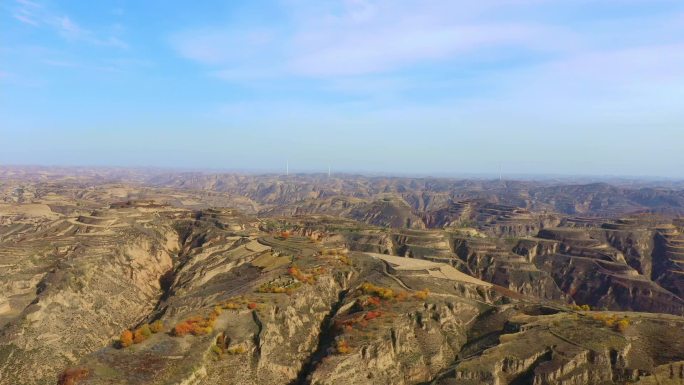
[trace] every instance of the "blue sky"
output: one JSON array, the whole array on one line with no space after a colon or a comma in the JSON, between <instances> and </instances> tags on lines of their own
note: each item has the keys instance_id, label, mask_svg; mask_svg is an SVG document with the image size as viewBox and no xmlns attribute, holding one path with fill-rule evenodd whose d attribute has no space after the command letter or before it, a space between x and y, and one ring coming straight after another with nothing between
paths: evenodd
<instances>
[{"instance_id":1,"label":"blue sky","mask_svg":"<svg viewBox=\"0 0 684 385\"><path fill-rule=\"evenodd\" d=\"M684 178L684 3L680 0L603 0L365 1L85 1L3 0L0 4L0 164L24 164L151 166L265 171L282 169L287 158L294 171L338 170L428 174L497 173L500 162L506 174L636 175Z\"/></svg>"}]
</instances>

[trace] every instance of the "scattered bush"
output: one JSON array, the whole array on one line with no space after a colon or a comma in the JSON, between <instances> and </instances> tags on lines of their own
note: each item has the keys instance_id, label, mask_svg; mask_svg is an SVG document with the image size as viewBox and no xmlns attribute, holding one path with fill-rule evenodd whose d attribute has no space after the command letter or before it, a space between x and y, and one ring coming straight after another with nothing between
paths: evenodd
<instances>
[{"instance_id":1,"label":"scattered bush","mask_svg":"<svg viewBox=\"0 0 684 385\"><path fill-rule=\"evenodd\" d=\"M314 275L308 275L304 273L298 268L295 266L291 266L293 267L288 268L288 274L299 281L305 283L312 284L316 281Z\"/></svg>"},{"instance_id":2,"label":"scattered bush","mask_svg":"<svg viewBox=\"0 0 684 385\"><path fill-rule=\"evenodd\" d=\"M216 345L212 345L211 350L211 351L217 355L219 359L223 356L224 351L220 347Z\"/></svg>"},{"instance_id":3,"label":"scattered bush","mask_svg":"<svg viewBox=\"0 0 684 385\"><path fill-rule=\"evenodd\" d=\"M139 328L140 332L145 338L149 338L153 333L152 332L149 324L144 324Z\"/></svg>"},{"instance_id":4,"label":"scattered bush","mask_svg":"<svg viewBox=\"0 0 684 385\"><path fill-rule=\"evenodd\" d=\"M615 330L621 333L624 333L627 329L630 324L630 322L627 318L620 320L615 324Z\"/></svg>"},{"instance_id":5,"label":"scattered bush","mask_svg":"<svg viewBox=\"0 0 684 385\"><path fill-rule=\"evenodd\" d=\"M150 324L150 327L149 327L152 333L158 333L163 331L164 329L164 325L163 321L159 320L157 320Z\"/></svg>"},{"instance_id":6,"label":"scattered bush","mask_svg":"<svg viewBox=\"0 0 684 385\"><path fill-rule=\"evenodd\" d=\"M143 336L139 329L136 329L136 330L133 335L133 342L134 344L138 344L144 341L146 338L147 337Z\"/></svg>"},{"instance_id":7,"label":"scattered bush","mask_svg":"<svg viewBox=\"0 0 684 385\"><path fill-rule=\"evenodd\" d=\"M338 339L336 342L335 348L335 352L338 354L347 354L351 352L351 349L347 341L343 339Z\"/></svg>"},{"instance_id":8,"label":"scattered bush","mask_svg":"<svg viewBox=\"0 0 684 385\"><path fill-rule=\"evenodd\" d=\"M177 324L176 324L172 330L172 334L175 336L184 336L188 334L192 331L193 327L192 324L191 324L186 321L184 321Z\"/></svg>"},{"instance_id":9,"label":"scattered bush","mask_svg":"<svg viewBox=\"0 0 684 385\"><path fill-rule=\"evenodd\" d=\"M391 299L394 297L394 293L392 289L380 287L367 282L361 285L360 290L365 294L369 295L373 295L381 298L382 299Z\"/></svg>"},{"instance_id":10,"label":"scattered bush","mask_svg":"<svg viewBox=\"0 0 684 385\"><path fill-rule=\"evenodd\" d=\"M257 290L257 292L262 293L284 293L290 295L298 288L301 286L301 282L296 282L289 284L280 284L273 282L268 282L270 283L265 283L260 286Z\"/></svg>"},{"instance_id":11,"label":"scattered bush","mask_svg":"<svg viewBox=\"0 0 684 385\"><path fill-rule=\"evenodd\" d=\"M211 313L213 314L206 318L200 316L192 317L181 322L175 325L172 331L172 335L177 336L184 336L188 334L191 334L196 336L209 334L212 332L216 317L215 314L217 313Z\"/></svg>"},{"instance_id":12,"label":"scattered bush","mask_svg":"<svg viewBox=\"0 0 684 385\"><path fill-rule=\"evenodd\" d=\"M413 294L414 298L421 300L426 300L429 294L429 291L426 287L425 289L418 291Z\"/></svg>"},{"instance_id":13,"label":"scattered bush","mask_svg":"<svg viewBox=\"0 0 684 385\"><path fill-rule=\"evenodd\" d=\"M606 327L612 328L617 331L622 333L626 331L626 330L630 324L629 318L618 319L617 315L613 314L606 314L598 313L591 315L591 318L602 323Z\"/></svg>"},{"instance_id":14,"label":"scattered bush","mask_svg":"<svg viewBox=\"0 0 684 385\"><path fill-rule=\"evenodd\" d=\"M218 317L222 314L223 310L220 306L215 306L208 318L209 322L210 320L212 324L212 327L214 323Z\"/></svg>"},{"instance_id":15,"label":"scattered bush","mask_svg":"<svg viewBox=\"0 0 684 385\"><path fill-rule=\"evenodd\" d=\"M226 353L231 354L242 354L246 352L247 351L245 347L242 345L237 345L226 349Z\"/></svg>"},{"instance_id":16,"label":"scattered bush","mask_svg":"<svg viewBox=\"0 0 684 385\"><path fill-rule=\"evenodd\" d=\"M119 343L121 347L125 348L131 346L133 343L133 333L129 330L127 329L122 332L119 339Z\"/></svg>"},{"instance_id":17,"label":"scattered bush","mask_svg":"<svg viewBox=\"0 0 684 385\"><path fill-rule=\"evenodd\" d=\"M407 292L403 291L396 293L395 298L395 300L401 302L407 299L409 295Z\"/></svg>"},{"instance_id":18,"label":"scattered bush","mask_svg":"<svg viewBox=\"0 0 684 385\"><path fill-rule=\"evenodd\" d=\"M133 344L138 344L144 341L149 338L152 334L157 332L162 331L163 327L162 321L158 320L151 325L145 324L138 328L133 331L129 330L126 330L121 333L119 340L119 346L123 348L129 347Z\"/></svg>"},{"instance_id":19,"label":"scattered bush","mask_svg":"<svg viewBox=\"0 0 684 385\"><path fill-rule=\"evenodd\" d=\"M58 378L58 385L73 385L77 384L80 380L84 379L89 376L89 371L84 368L69 368L64 371Z\"/></svg>"},{"instance_id":20,"label":"scattered bush","mask_svg":"<svg viewBox=\"0 0 684 385\"><path fill-rule=\"evenodd\" d=\"M133 334L133 342L134 344L138 344L146 340L152 334L148 325L146 324L141 327L135 330Z\"/></svg>"},{"instance_id":21,"label":"scattered bush","mask_svg":"<svg viewBox=\"0 0 684 385\"><path fill-rule=\"evenodd\" d=\"M378 307L381 305L381 301L379 297L373 296L371 296L366 299L364 303L363 302L364 307Z\"/></svg>"},{"instance_id":22,"label":"scattered bush","mask_svg":"<svg viewBox=\"0 0 684 385\"><path fill-rule=\"evenodd\" d=\"M372 320L381 316L382 315L381 311L368 311L364 317L365 320L368 321Z\"/></svg>"},{"instance_id":23,"label":"scattered bush","mask_svg":"<svg viewBox=\"0 0 684 385\"><path fill-rule=\"evenodd\" d=\"M222 306L223 309L232 310L236 310L241 308L241 307L239 303L229 301L229 302L224 303Z\"/></svg>"}]
</instances>

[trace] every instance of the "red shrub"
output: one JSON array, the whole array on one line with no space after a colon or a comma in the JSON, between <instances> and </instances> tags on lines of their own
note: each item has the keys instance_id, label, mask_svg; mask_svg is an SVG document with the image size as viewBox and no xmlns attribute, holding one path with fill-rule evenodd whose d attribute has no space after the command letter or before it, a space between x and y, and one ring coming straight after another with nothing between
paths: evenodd
<instances>
[{"instance_id":1,"label":"red shrub","mask_svg":"<svg viewBox=\"0 0 684 385\"><path fill-rule=\"evenodd\" d=\"M73 385L77 384L80 380L84 379L89 375L89 371L84 368L69 368L64 371L58 378L58 385Z\"/></svg>"},{"instance_id":2,"label":"red shrub","mask_svg":"<svg viewBox=\"0 0 684 385\"><path fill-rule=\"evenodd\" d=\"M183 336L188 334L192 332L193 328L192 324L186 320L175 325L173 329L172 330L172 334L176 336Z\"/></svg>"},{"instance_id":3,"label":"red shrub","mask_svg":"<svg viewBox=\"0 0 684 385\"><path fill-rule=\"evenodd\" d=\"M400 302L401 302L407 299L408 297L408 293L404 291L400 292L398 292L395 297L396 300Z\"/></svg>"},{"instance_id":4,"label":"red shrub","mask_svg":"<svg viewBox=\"0 0 684 385\"><path fill-rule=\"evenodd\" d=\"M372 320L381 316L383 314L379 311L370 311L365 315L364 319L368 321Z\"/></svg>"},{"instance_id":5,"label":"red shrub","mask_svg":"<svg viewBox=\"0 0 684 385\"><path fill-rule=\"evenodd\" d=\"M381 301L380 298L374 296L368 298L365 303L366 306L371 306L378 307L381 305Z\"/></svg>"},{"instance_id":6,"label":"red shrub","mask_svg":"<svg viewBox=\"0 0 684 385\"><path fill-rule=\"evenodd\" d=\"M252 310L257 308L257 304L253 302L247 305L248 309Z\"/></svg>"}]
</instances>

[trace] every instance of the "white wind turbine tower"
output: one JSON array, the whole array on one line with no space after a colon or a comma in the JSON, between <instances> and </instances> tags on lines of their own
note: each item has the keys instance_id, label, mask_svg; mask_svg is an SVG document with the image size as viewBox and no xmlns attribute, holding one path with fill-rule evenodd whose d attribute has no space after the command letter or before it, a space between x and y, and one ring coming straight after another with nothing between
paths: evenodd
<instances>
[{"instance_id":1,"label":"white wind turbine tower","mask_svg":"<svg viewBox=\"0 0 684 385\"><path fill-rule=\"evenodd\" d=\"M286 176L289 176L289 160L286 160Z\"/></svg>"},{"instance_id":2,"label":"white wind turbine tower","mask_svg":"<svg viewBox=\"0 0 684 385\"><path fill-rule=\"evenodd\" d=\"M331 167L329 164L328 169L328 178L332 177L331 176Z\"/></svg>"},{"instance_id":3,"label":"white wind turbine tower","mask_svg":"<svg viewBox=\"0 0 684 385\"><path fill-rule=\"evenodd\" d=\"M499 181L502 182L502 165L500 161L499 164Z\"/></svg>"}]
</instances>

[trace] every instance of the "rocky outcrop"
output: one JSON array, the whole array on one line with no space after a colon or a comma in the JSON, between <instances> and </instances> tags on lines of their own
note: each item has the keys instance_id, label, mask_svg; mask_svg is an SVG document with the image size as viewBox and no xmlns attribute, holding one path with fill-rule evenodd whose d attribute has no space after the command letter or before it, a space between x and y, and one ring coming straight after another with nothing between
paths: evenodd
<instances>
[{"instance_id":1,"label":"rocky outcrop","mask_svg":"<svg viewBox=\"0 0 684 385\"><path fill-rule=\"evenodd\" d=\"M483 280L502 286L519 293L545 299L566 301L567 297L557 286L551 275L546 271L538 269L528 258L511 252L500 251L495 244L474 240L461 239L454 242L455 251L459 258L466 264L468 273ZM532 255L536 254L536 248L531 248Z\"/></svg>"},{"instance_id":2,"label":"rocky outcrop","mask_svg":"<svg viewBox=\"0 0 684 385\"><path fill-rule=\"evenodd\" d=\"M598 308L616 309L655 312L664 312L672 314L684 314L684 301L647 279L638 275L635 271L625 264L598 260L591 258L570 256L559 254L538 256L535 262L538 267L552 275L558 286L576 302Z\"/></svg>"}]
</instances>

